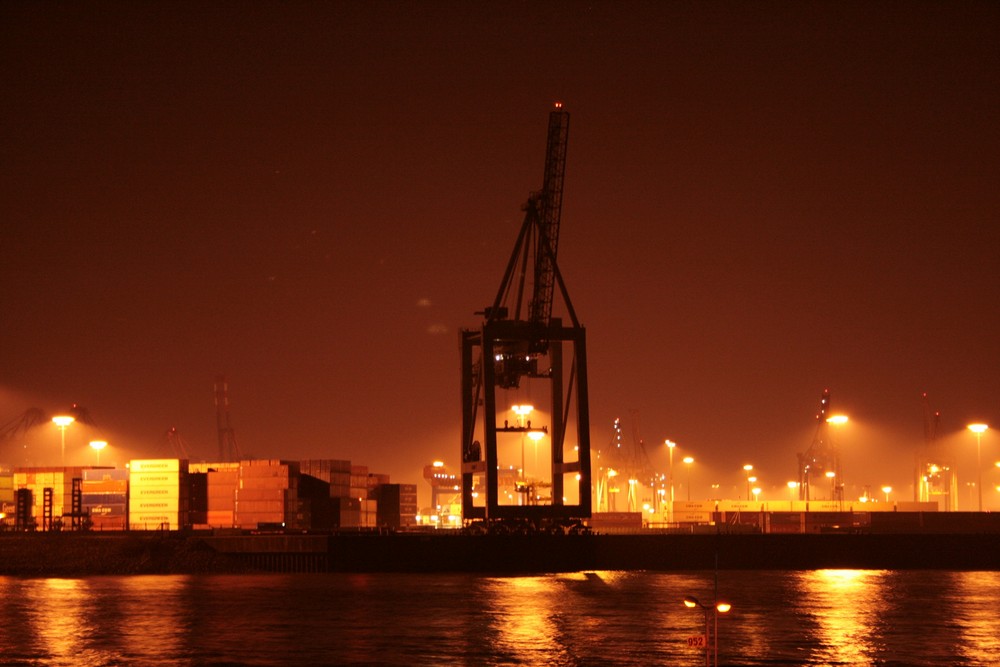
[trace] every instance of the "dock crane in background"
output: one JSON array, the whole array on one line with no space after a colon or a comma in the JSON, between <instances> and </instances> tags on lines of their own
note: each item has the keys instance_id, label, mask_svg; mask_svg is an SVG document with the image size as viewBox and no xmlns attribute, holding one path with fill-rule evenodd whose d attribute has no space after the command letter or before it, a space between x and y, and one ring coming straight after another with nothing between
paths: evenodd
<instances>
[{"instance_id":1,"label":"dock crane in background","mask_svg":"<svg viewBox=\"0 0 1000 667\"><path fill-rule=\"evenodd\" d=\"M653 507L657 506L656 489L656 477L643 440L639 437L636 412L633 410L633 437L631 445L624 439L621 418L614 419L612 438L607 446L597 451L597 464L598 470L596 483L597 511L619 511L638 512L644 510L639 495L640 485L649 489L652 496L649 504ZM621 491L622 485L627 485L626 507L620 510L617 506L617 497Z\"/></svg>"},{"instance_id":2,"label":"dock crane in background","mask_svg":"<svg viewBox=\"0 0 1000 667\"><path fill-rule=\"evenodd\" d=\"M830 412L830 390L824 390L820 403L820 409L816 417L817 425L813 440L806 452L798 454L799 498L806 501L819 499L813 492L812 487L815 479L828 479L825 483L831 487L831 500L843 500L843 484L841 474L839 452L831 438L829 422Z\"/></svg>"},{"instance_id":3,"label":"dock crane in background","mask_svg":"<svg viewBox=\"0 0 1000 667\"><path fill-rule=\"evenodd\" d=\"M54 416L39 408L33 407L26 410L13 419L0 426L0 454L4 450L8 442L21 442L22 449L26 449L27 445L24 440L30 431L41 425L50 425ZM65 414L71 417L74 423L83 424L96 429L97 425L87 408L75 403L66 412L55 413L61 415Z\"/></svg>"},{"instance_id":4,"label":"dock crane in background","mask_svg":"<svg viewBox=\"0 0 1000 667\"><path fill-rule=\"evenodd\" d=\"M549 116L542 190L532 192L523 208L526 214L493 304L477 314L485 318L480 328L461 330L462 462L462 510L465 523L492 531L516 529L573 532L584 530L581 521L591 516L591 468L585 332L574 312L557 260L570 114L559 103ZM522 463L517 491L521 498L500 495L499 450L501 439L508 450L526 435L547 434L551 444L549 468L551 496L545 499L527 496L533 492ZM530 404L536 427L520 413L513 423L505 417L514 405ZM570 322L552 316L554 298L557 287ZM550 420L549 426L537 426L541 418ZM530 276L530 299L524 304Z\"/></svg>"},{"instance_id":5,"label":"dock crane in background","mask_svg":"<svg viewBox=\"0 0 1000 667\"><path fill-rule=\"evenodd\" d=\"M944 457L937 444L937 439L941 416L940 412L931 410L928 394L923 392L921 399L924 427L924 439L923 446L918 448L915 461L914 500L923 502L944 500L943 509L947 511L957 510L957 479L953 462Z\"/></svg>"}]
</instances>

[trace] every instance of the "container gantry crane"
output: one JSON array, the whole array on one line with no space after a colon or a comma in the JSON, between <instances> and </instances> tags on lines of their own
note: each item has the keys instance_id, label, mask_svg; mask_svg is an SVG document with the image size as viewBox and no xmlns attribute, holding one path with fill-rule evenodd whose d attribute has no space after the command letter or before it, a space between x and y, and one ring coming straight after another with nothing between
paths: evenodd
<instances>
[{"instance_id":1,"label":"container gantry crane","mask_svg":"<svg viewBox=\"0 0 1000 667\"><path fill-rule=\"evenodd\" d=\"M511 526L567 532L582 530L582 520L591 516L591 480L589 418L584 328L579 323L557 263L557 256L570 114L558 103L549 118L542 190L531 193L524 207L525 217L493 304L477 314L485 318L480 328L461 331L462 457L462 500L464 521L492 530L508 530ZM543 499L532 495L536 486L525 473L523 459L524 436L544 433L550 440L549 479L539 485L551 484L551 496ZM522 462L516 494L502 493L499 482L499 447L514 448L521 440ZM544 404L519 413L513 424L506 417L514 404L524 404L524 396ZM552 315L557 289L569 322ZM549 426L538 426L539 417L550 420ZM530 299L524 302L529 287Z\"/></svg>"},{"instance_id":2,"label":"container gantry crane","mask_svg":"<svg viewBox=\"0 0 1000 667\"><path fill-rule=\"evenodd\" d=\"M954 462L937 442L941 416L940 411L931 410L928 394L924 392L921 397L924 425L924 444L917 450L915 470L915 495L914 500L922 502L936 502L946 511L957 511L958 493L958 485Z\"/></svg>"},{"instance_id":3,"label":"container gantry crane","mask_svg":"<svg viewBox=\"0 0 1000 667\"><path fill-rule=\"evenodd\" d=\"M806 452L798 454L799 470L799 498L806 501L819 499L812 489L814 480L829 477L833 478L826 482L831 488L830 500L843 500L843 485L841 476L839 452L831 438L828 420L830 413L830 390L824 390L820 403L820 409L816 416L817 426L813 440Z\"/></svg>"}]
</instances>

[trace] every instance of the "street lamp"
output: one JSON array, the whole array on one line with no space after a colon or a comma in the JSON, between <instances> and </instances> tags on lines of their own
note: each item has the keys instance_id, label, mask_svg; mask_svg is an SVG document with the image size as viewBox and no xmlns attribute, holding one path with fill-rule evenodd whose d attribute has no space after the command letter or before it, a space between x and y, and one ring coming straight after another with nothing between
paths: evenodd
<instances>
[{"instance_id":1,"label":"street lamp","mask_svg":"<svg viewBox=\"0 0 1000 667\"><path fill-rule=\"evenodd\" d=\"M96 451L96 463L99 467L100 463L100 454L103 449L107 447L108 443L105 441L100 440L90 441L89 446Z\"/></svg>"},{"instance_id":2,"label":"street lamp","mask_svg":"<svg viewBox=\"0 0 1000 667\"><path fill-rule=\"evenodd\" d=\"M751 464L747 464L742 467L745 472L747 491L746 497L748 501L750 497L750 471L753 470L753 466Z\"/></svg>"},{"instance_id":3,"label":"street lamp","mask_svg":"<svg viewBox=\"0 0 1000 667\"><path fill-rule=\"evenodd\" d=\"M836 442L831 439L832 449L834 453L834 462L836 481L831 477L831 482L835 482L832 488L832 493L831 500L838 500L843 501L843 491L844 485L841 472L839 448ZM845 415L834 415L826 419L826 423L836 426L841 426L849 422L849 418Z\"/></svg>"},{"instance_id":4,"label":"street lamp","mask_svg":"<svg viewBox=\"0 0 1000 667\"><path fill-rule=\"evenodd\" d=\"M534 461L533 474L539 475L538 456L538 444L545 436L545 432L540 430L532 430L527 433L528 438L534 443Z\"/></svg>"},{"instance_id":5,"label":"street lamp","mask_svg":"<svg viewBox=\"0 0 1000 667\"><path fill-rule=\"evenodd\" d=\"M668 522L672 522L674 495L673 468L673 453L676 446L676 443L668 439L664 441L668 448L669 456L669 489L670 487L669 500L670 504L668 510Z\"/></svg>"},{"instance_id":6,"label":"street lamp","mask_svg":"<svg viewBox=\"0 0 1000 667\"><path fill-rule=\"evenodd\" d=\"M690 481L691 467L694 461L693 457L689 456L685 456L683 460L686 466L687 470L687 499L690 503L691 497L691 488Z\"/></svg>"},{"instance_id":7,"label":"street lamp","mask_svg":"<svg viewBox=\"0 0 1000 667\"><path fill-rule=\"evenodd\" d=\"M889 503L889 494L893 491L892 487L887 485L888 486L883 486L881 489L885 495L885 499L887 504Z\"/></svg>"},{"instance_id":8,"label":"street lamp","mask_svg":"<svg viewBox=\"0 0 1000 667\"><path fill-rule=\"evenodd\" d=\"M794 507L794 503L797 492L800 486L800 482L795 481L786 482L790 492L790 511L792 511Z\"/></svg>"},{"instance_id":9,"label":"street lamp","mask_svg":"<svg viewBox=\"0 0 1000 667\"><path fill-rule=\"evenodd\" d=\"M702 604L695 596L686 596L683 601L684 605L689 608L702 608L705 621L705 666L709 667L713 664L710 660L710 648L714 645L714 664L718 666L718 614L730 612L731 604L724 602L716 602L714 607ZM714 610L714 634L709 633L709 610Z\"/></svg>"},{"instance_id":10,"label":"street lamp","mask_svg":"<svg viewBox=\"0 0 1000 667\"><path fill-rule=\"evenodd\" d=\"M65 436L66 428L75 421L75 418L71 416L62 415L60 416L54 416L51 421L60 429L61 435L61 461L62 465L65 465Z\"/></svg>"},{"instance_id":11,"label":"street lamp","mask_svg":"<svg viewBox=\"0 0 1000 667\"><path fill-rule=\"evenodd\" d=\"M978 509L981 513L983 509L982 496L982 477L981 454L981 435L989 428L988 425L981 423L968 424L968 429L976 434L977 444L977 467L978 481L977 485L978 489Z\"/></svg>"}]
</instances>

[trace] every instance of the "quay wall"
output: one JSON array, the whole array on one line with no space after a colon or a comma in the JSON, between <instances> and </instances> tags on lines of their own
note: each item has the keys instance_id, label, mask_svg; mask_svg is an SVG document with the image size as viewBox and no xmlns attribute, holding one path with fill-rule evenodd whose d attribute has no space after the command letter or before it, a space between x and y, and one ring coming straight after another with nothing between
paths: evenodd
<instances>
[{"instance_id":1,"label":"quay wall","mask_svg":"<svg viewBox=\"0 0 1000 667\"><path fill-rule=\"evenodd\" d=\"M255 535L243 537L171 534L25 534L0 536L0 576L67 577L98 575L232 573L247 572L467 572L494 574L520 574L603 570L647 570L670 571L699 570L925 569L1000 571L1000 533L938 534L626 534L604 535L465 535L443 531L434 533L299 535Z\"/></svg>"}]
</instances>

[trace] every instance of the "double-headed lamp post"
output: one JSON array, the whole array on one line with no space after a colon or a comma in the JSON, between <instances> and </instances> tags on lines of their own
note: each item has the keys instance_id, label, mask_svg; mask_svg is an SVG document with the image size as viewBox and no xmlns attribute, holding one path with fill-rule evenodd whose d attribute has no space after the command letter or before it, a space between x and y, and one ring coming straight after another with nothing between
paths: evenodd
<instances>
[{"instance_id":1,"label":"double-headed lamp post","mask_svg":"<svg viewBox=\"0 0 1000 667\"><path fill-rule=\"evenodd\" d=\"M718 613L727 613L731 608L731 604L724 602L716 602L714 607L702 604L695 596L686 596L683 602L686 607L691 608L700 608L703 610L705 623L705 663L706 667L711 667L712 664L718 666ZM709 615L709 611L714 609L714 633L710 634ZM714 663L709 659L714 652ZM712 652L709 651L714 648Z\"/></svg>"},{"instance_id":2,"label":"double-headed lamp post","mask_svg":"<svg viewBox=\"0 0 1000 667\"><path fill-rule=\"evenodd\" d=\"M534 408L532 405L513 405L511 409L517 416L518 427L522 429L526 428L530 426L530 422L527 421L527 417L533 412ZM526 480L525 467L524 444L524 436L522 431L521 442L521 468L520 472L522 481Z\"/></svg>"},{"instance_id":3,"label":"double-headed lamp post","mask_svg":"<svg viewBox=\"0 0 1000 667\"><path fill-rule=\"evenodd\" d=\"M669 477L669 501L670 503L668 515L672 515L674 498L673 464L673 453L676 446L676 443L668 439L664 441L668 448L669 454L669 467L668 471Z\"/></svg>"},{"instance_id":4,"label":"double-headed lamp post","mask_svg":"<svg viewBox=\"0 0 1000 667\"><path fill-rule=\"evenodd\" d=\"M61 435L61 464L65 466L65 436L66 428L76 420L73 416L60 415L52 417L52 422L60 429Z\"/></svg>"},{"instance_id":5,"label":"double-headed lamp post","mask_svg":"<svg viewBox=\"0 0 1000 667\"><path fill-rule=\"evenodd\" d=\"M968 424L968 429L976 434L977 444L977 468L978 480L977 484L978 496L978 511L983 512L982 481L981 448L981 435L989 428L988 425L981 423Z\"/></svg>"}]
</instances>

